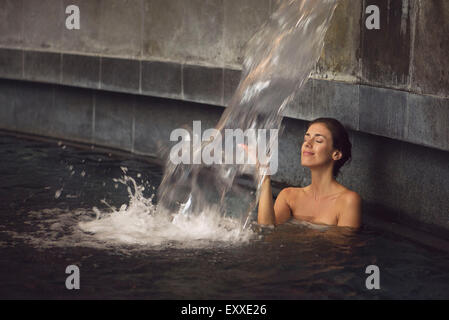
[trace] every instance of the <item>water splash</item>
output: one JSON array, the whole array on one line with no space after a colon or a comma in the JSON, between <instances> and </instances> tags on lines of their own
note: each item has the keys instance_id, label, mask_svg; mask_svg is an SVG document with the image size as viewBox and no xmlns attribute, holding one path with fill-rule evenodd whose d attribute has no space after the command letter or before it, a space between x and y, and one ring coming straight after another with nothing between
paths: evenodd
<instances>
[{"instance_id":1,"label":"water splash","mask_svg":"<svg viewBox=\"0 0 449 320\"><path fill-rule=\"evenodd\" d=\"M239 230L235 220L219 216L217 210L206 211L194 216L186 215L188 203L180 207L178 212L170 215L158 213L157 207L153 202L154 194L148 199L143 195L144 187L137 184L133 178L126 175L126 168L122 168L124 174L121 179L114 179L114 181L126 185L129 197L129 204L124 204L118 209L110 205L105 201L101 201L110 208L110 212L102 212L97 207L93 209L96 214L96 220L79 223L79 227L85 232L95 234L96 239L110 243L125 244L135 244L149 246L163 246L169 243L175 243L179 246L188 247L204 246L206 242L241 243L246 242L253 236L253 232L249 230Z\"/></svg>"},{"instance_id":2,"label":"water splash","mask_svg":"<svg viewBox=\"0 0 449 320\"><path fill-rule=\"evenodd\" d=\"M127 175L126 168L122 168L123 174L121 178L112 180L118 184L126 186L128 195L128 200L116 207L110 204L105 200L100 201L107 208L96 208L88 209L80 208L75 210L59 208L31 211L21 214L24 220L19 231L2 230L9 235L11 239L24 241L31 246L40 249L59 247L59 248L86 247L117 252L126 255L156 250L173 249L198 249L235 246L247 243L257 235L252 230L240 230L236 221L232 219L219 216L216 212L210 211L193 217L185 214L185 207L181 206L180 211L170 215L158 214L154 202L154 193L149 197L145 197L144 192L146 187L142 184L137 183L135 179ZM10 241L2 246L10 245L16 243Z\"/></svg>"}]
</instances>

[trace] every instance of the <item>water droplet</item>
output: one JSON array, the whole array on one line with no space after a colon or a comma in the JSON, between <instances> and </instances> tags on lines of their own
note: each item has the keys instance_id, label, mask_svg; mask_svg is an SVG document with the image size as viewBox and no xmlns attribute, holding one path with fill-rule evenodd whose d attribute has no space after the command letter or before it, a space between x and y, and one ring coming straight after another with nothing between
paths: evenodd
<instances>
[{"instance_id":1,"label":"water droplet","mask_svg":"<svg viewBox=\"0 0 449 320\"><path fill-rule=\"evenodd\" d=\"M60 196L63 190L63 188L60 189L55 192L55 199L58 199Z\"/></svg>"}]
</instances>

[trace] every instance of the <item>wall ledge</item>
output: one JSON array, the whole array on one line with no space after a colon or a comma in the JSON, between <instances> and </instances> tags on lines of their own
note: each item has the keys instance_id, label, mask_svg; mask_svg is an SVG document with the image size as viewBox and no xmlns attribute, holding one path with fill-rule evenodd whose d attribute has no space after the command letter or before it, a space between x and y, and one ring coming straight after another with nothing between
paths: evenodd
<instances>
[{"instance_id":1,"label":"wall ledge","mask_svg":"<svg viewBox=\"0 0 449 320\"><path fill-rule=\"evenodd\" d=\"M0 48L0 78L62 85L76 87L173 99L223 107L227 105L239 83L241 75L241 69L158 60L142 60L138 59L20 49ZM402 90L365 85L352 79L345 81L326 80L314 75L298 93L295 99L285 110L284 116L294 119L309 120L320 117L335 117L350 129L445 151L449 151L449 98L419 94Z\"/></svg>"}]
</instances>

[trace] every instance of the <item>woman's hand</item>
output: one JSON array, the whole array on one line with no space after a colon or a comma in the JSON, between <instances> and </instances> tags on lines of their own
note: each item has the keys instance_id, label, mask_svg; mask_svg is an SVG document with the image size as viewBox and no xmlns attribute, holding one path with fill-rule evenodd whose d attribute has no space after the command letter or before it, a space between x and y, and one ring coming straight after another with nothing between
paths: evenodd
<instances>
[{"instance_id":1,"label":"woman's hand","mask_svg":"<svg viewBox=\"0 0 449 320\"><path fill-rule=\"evenodd\" d=\"M239 147L247 154L249 161L250 159L250 164L255 164L257 169L258 170L260 175L265 177L271 175L270 171L270 167L269 164L261 164L258 159L257 154L257 149L252 146L249 146L245 144L238 144L238 148Z\"/></svg>"},{"instance_id":2,"label":"woman's hand","mask_svg":"<svg viewBox=\"0 0 449 320\"><path fill-rule=\"evenodd\" d=\"M255 149L244 144L237 145L247 154L250 161L256 165L260 175L264 177L261 185L258 212L258 223L261 225L274 225L281 224L287 221L291 218L291 208L289 207L287 199L289 194L289 189L284 189L279 195L275 203L274 204L271 184L269 164L263 165L258 161L257 154Z\"/></svg>"}]
</instances>

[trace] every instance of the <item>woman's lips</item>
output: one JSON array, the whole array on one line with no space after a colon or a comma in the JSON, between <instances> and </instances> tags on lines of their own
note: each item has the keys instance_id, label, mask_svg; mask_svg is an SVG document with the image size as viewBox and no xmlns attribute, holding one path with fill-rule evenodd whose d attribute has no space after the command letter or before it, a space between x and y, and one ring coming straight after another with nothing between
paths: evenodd
<instances>
[{"instance_id":1,"label":"woman's lips","mask_svg":"<svg viewBox=\"0 0 449 320\"><path fill-rule=\"evenodd\" d=\"M314 155L314 153L306 152L307 151L303 152L303 155L306 156L310 156Z\"/></svg>"}]
</instances>

